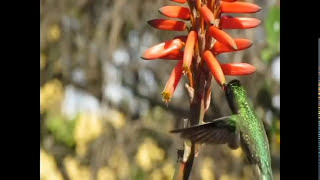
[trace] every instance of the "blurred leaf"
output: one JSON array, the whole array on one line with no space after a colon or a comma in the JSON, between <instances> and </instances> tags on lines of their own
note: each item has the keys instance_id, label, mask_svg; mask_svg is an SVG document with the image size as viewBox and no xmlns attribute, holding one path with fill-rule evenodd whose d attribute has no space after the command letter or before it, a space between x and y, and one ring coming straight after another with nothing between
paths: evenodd
<instances>
[{"instance_id":1,"label":"blurred leaf","mask_svg":"<svg viewBox=\"0 0 320 180\"><path fill-rule=\"evenodd\" d=\"M279 45L278 45L280 42L280 7L276 6L269 8L269 13L267 18L266 21L266 25L265 23L267 34L267 40L270 46L274 49L278 51L279 51Z\"/></svg>"},{"instance_id":2,"label":"blurred leaf","mask_svg":"<svg viewBox=\"0 0 320 180\"><path fill-rule=\"evenodd\" d=\"M262 51L262 59L268 63L270 63L274 56L278 54L280 51L280 7L276 6L274 6L269 9L269 11L268 16L265 22L265 25L267 36L268 47Z\"/></svg>"},{"instance_id":3,"label":"blurred leaf","mask_svg":"<svg viewBox=\"0 0 320 180\"><path fill-rule=\"evenodd\" d=\"M53 115L49 115L48 119L46 121L46 126L48 129L54 136L56 140L67 145L67 146L72 147L75 145L75 140L73 134L77 117L76 117L73 119L69 120L65 118L61 115L57 115L55 114Z\"/></svg>"},{"instance_id":4,"label":"blurred leaf","mask_svg":"<svg viewBox=\"0 0 320 180\"><path fill-rule=\"evenodd\" d=\"M271 48L267 48L263 49L261 53L262 59L263 60L268 63L270 63L274 54L274 53Z\"/></svg>"},{"instance_id":5,"label":"blurred leaf","mask_svg":"<svg viewBox=\"0 0 320 180\"><path fill-rule=\"evenodd\" d=\"M146 179L147 175L145 171L141 168L137 166L134 166L131 168L133 180L142 180Z\"/></svg>"}]
</instances>

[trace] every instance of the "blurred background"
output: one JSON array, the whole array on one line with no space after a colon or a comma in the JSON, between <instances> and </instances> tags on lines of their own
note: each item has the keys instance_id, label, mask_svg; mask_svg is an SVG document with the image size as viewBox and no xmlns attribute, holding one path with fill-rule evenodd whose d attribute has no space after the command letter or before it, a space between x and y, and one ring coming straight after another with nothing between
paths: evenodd
<instances>
[{"instance_id":1,"label":"blurred background","mask_svg":"<svg viewBox=\"0 0 320 180\"><path fill-rule=\"evenodd\" d=\"M176 163L177 154L176 150L182 148L182 139L168 131L181 126L182 120L187 117L189 106L188 97L184 89L185 78L184 77L167 108L161 99L161 93L176 62L160 60L148 61L139 58L147 48L160 42L186 33L163 31L151 28L145 21L157 18L166 18L158 13L158 9L165 5L177 5L179 4L166 0L40 0L40 19L40 122L41 126L40 151L40 176L42 180L60 180L64 179L77 180L130 180L151 179L158 180L172 179ZM237 77L228 76L226 80L239 79L244 86L259 118L264 121L269 138L275 179L280 179L280 35L280 0L247 0L262 7L262 11L254 14L244 14L240 16L255 17L261 20L261 25L257 28L245 30L227 30L235 38L247 38L254 42L253 46L245 51L223 54L218 57L221 62L248 62L257 67L257 72L251 76ZM231 151L226 145L206 145L201 151L194 163L190 179L215 180L225 180L254 179L251 166L247 162L241 149ZM206 116L206 120L231 114L221 90L213 81L211 108Z\"/></svg>"}]
</instances>

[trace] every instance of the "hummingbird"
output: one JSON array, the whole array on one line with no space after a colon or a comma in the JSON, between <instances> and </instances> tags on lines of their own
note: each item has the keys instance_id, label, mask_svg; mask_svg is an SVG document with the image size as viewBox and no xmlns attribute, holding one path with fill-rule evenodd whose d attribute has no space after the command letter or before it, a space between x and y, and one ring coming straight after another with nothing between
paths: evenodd
<instances>
[{"instance_id":1,"label":"hummingbird","mask_svg":"<svg viewBox=\"0 0 320 180\"><path fill-rule=\"evenodd\" d=\"M198 125L182 129L177 129L170 131L173 133L180 133L181 137L196 143L215 144L227 144L232 150L238 149L240 146L245 153L248 160L257 170L260 180L273 180L270 152L268 139L262 122L255 113L252 107L248 102L246 92L241 84L239 80L233 80L223 87L228 104L232 112L232 116L225 116L200 125Z\"/></svg>"}]
</instances>

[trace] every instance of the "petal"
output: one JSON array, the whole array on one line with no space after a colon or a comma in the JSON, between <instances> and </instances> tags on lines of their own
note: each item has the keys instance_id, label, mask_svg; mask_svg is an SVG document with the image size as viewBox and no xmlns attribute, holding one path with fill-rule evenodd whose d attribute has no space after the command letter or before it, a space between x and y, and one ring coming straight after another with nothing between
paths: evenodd
<instances>
[{"instance_id":1,"label":"petal","mask_svg":"<svg viewBox=\"0 0 320 180\"><path fill-rule=\"evenodd\" d=\"M237 50L235 50L232 48L223 44L218 41L215 43L211 51L216 54L218 54L222 53L238 51L246 49L252 46L253 42L247 39L234 39L235 42L237 46Z\"/></svg>"},{"instance_id":2,"label":"petal","mask_svg":"<svg viewBox=\"0 0 320 180\"><path fill-rule=\"evenodd\" d=\"M222 0L220 1L229 2L234 2L238 0Z\"/></svg>"},{"instance_id":3,"label":"petal","mask_svg":"<svg viewBox=\"0 0 320 180\"><path fill-rule=\"evenodd\" d=\"M256 67L252 65L245 63L228 63L224 64L221 64L221 69L222 67L223 72L225 75L238 76L245 75L249 75L255 72L256 71Z\"/></svg>"},{"instance_id":4,"label":"petal","mask_svg":"<svg viewBox=\"0 0 320 180\"><path fill-rule=\"evenodd\" d=\"M262 8L257 5L252 3L242 2L221 2L221 13L254 13L260 11L261 9Z\"/></svg>"},{"instance_id":5,"label":"petal","mask_svg":"<svg viewBox=\"0 0 320 180\"><path fill-rule=\"evenodd\" d=\"M182 76L182 60L180 60L175 67L171 73L169 78L164 89L162 93L163 99L164 102L165 100L165 103L168 103L172 97L175 90Z\"/></svg>"},{"instance_id":6,"label":"petal","mask_svg":"<svg viewBox=\"0 0 320 180\"><path fill-rule=\"evenodd\" d=\"M192 63L192 58L193 54L194 46L197 40L197 32L193 31L190 31L188 35L187 40L185 46L183 58L183 72L185 73L190 71L191 61Z\"/></svg>"},{"instance_id":7,"label":"petal","mask_svg":"<svg viewBox=\"0 0 320 180\"><path fill-rule=\"evenodd\" d=\"M203 55L203 58L207 64L214 78L218 84L222 86L226 84L226 82L224 74L219 62L217 60L210 51L206 50Z\"/></svg>"},{"instance_id":8,"label":"petal","mask_svg":"<svg viewBox=\"0 0 320 180\"><path fill-rule=\"evenodd\" d=\"M148 24L155 28L163 30L180 31L184 31L186 28L186 24L182 21L178 21L166 19L155 19L148 21Z\"/></svg>"},{"instance_id":9,"label":"petal","mask_svg":"<svg viewBox=\"0 0 320 180\"><path fill-rule=\"evenodd\" d=\"M171 1L183 4L187 2L187 0L169 0Z\"/></svg>"},{"instance_id":10,"label":"petal","mask_svg":"<svg viewBox=\"0 0 320 180\"><path fill-rule=\"evenodd\" d=\"M184 52L179 50L173 50L173 51L168 54L168 55L161 57L161 59L172 60L182 60L183 58L183 56Z\"/></svg>"},{"instance_id":11,"label":"petal","mask_svg":"<svg viewBox=\"0 0 320 180\"><path fill-rule=\"evenodd\" d=\"M259 25L262 22L259 20L254 18L242 17L222 16L220 20L220 27L223 29L244 29L253 28Z\"/></svg>"},{"instance_id":12,"label":"petal","mask_svg":"<svg viewBox=\"0 0 320 180\"><path fill-rule=\"evenodd\" d=\"M205 5L203 5L199 10L200 13L204 19L206 23L214 24L214 19L215 19L213 14L211 10Z\"/></svg>"},{"instance_id":13,"label":"petal","mask_svg":"<svg viewBox=\"0 0 320 180\"><path fill-rule=\"evenodd\" d=\"M209 29L208 33L218 41L223 44L227 46L229 46L234 49L237 50L237 46L232 37L230 36L225 32L219 29L212 25Z\"/></svg>"},{"instance_id":14,"label":"petal","mask_svg":"<svg viewBox=\"0 0 320 180\"><path fill-rule=\"evenodd\" d=\"M183 47L184 43L184 42L179 39L174 39L172 40L166 41L151 47L145 51L141 58L146 59L144 60L149 60L156 59L160 58L169 54L173 51L175 50L179 50Z\"/></svg>"},{"instance_id":15,"label":"petal","mask_svg":"<svg viewBox=\"0 0 320 180\"><path fill-rule=\"evenodd\" d=\"M165 6L161 8L160 7L159 12L165 16L172 18L178 18L186 20L189 20L190 18L190 13L191 15L189 8L185 7L177 6Z\"/></svg>"}]
</instances>

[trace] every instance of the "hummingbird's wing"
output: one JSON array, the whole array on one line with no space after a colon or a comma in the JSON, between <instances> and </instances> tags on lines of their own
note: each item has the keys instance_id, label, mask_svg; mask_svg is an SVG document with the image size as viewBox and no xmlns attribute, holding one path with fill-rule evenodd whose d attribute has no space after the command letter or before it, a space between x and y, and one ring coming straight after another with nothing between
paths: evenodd
<instances>
[{"instance_id":1,"label":"hummingbird's wing","mask_svg":"<svg viewBox=\"0 0 320 180\"><path fill-rule=\"evenodd\" d=\"M233 149L237 149L240 145L240 135L239 131L236 126L236 121L232 118L235 116L227 116L220 118L216 119L211 122L200 125L194 126L187 128L173 130L169 132L176 133L180 133L183 138L189 139L194 142L200 143L217 144L228 144L229 147Z\"/></svg>"}]
</instances>

